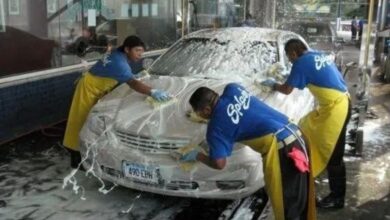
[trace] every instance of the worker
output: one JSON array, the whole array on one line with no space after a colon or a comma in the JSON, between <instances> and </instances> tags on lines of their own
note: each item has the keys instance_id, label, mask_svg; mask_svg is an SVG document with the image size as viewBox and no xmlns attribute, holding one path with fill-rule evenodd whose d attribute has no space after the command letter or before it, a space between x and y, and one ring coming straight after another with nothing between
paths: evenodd
<instances>
[{"instance_id":1,"label":"worker","mask_svg":"<svg viewBox=\"0 0 390 220\"><path fill-rule=\"evenodd\" d=\"M346 190L346 171L343 159L345 147L345 140L347 124L350 118L351 107L350 100L346 84L341 74L336 66L329 56L319 52L308 50L307 46L300 40L296 39L291 39L285 45L285 51L288 58L292 64L291 72L284 84L277 83L272 79L265 80L262 84L269 86L275 90L285 94L290 94L294 88L303 89L307 87L318 103L318 107L301 119L299 126L302 130L309 145L313 175L315 178L326 168L328 173L330 192L328 195L317 203L317 207L337 209L344 207L344 201Z\"/></svg>"},{"instance_id":2,"label":"worker","mask_svg":"<svg viewBox=\"0 0 390 220\"><path fill-rule=\"evenodd\" d=\"M79 133L85 121L90 110L97 101L104 95L113 89L117 84L126 82L131 88L140 93L151 96L158 101L166 101L170 99L170 97L167 92L153 88L136 79L128 62L135 62L140 61L145 47L143 41L136 36L128 36L120 47L112 52L105 54L101 60L91 67L89 71L84 74L77 84L70 110L63 143L65 147L69 149L71 153L71 168L77 168L81 160L79 149Z\"/></svg>"},{"instance_id":3,"label":"worker","mask_svg":"<svg viewBox=\"0 0 390 220\"><path fill-rule=\"evenodd\" d=\"M243 87L232 82L226 86L221 96L209 88L205 87L198 88L192 95L189 101L194 111L198 116L209 120L207 130L206 138L209 148L209 155L207 156L195 148L182 156L180 160L184 162L193 161L199 161L215 169L223 169L227 163L227 158L232 154L234 142L240 142L249 146L262 155L266 190L269 196L277 220L290 219L315 219L314 190L312 194L312 205L308 209L309 181L309 157L306 153L306 148L298 127L289 121L285 115L268 106L255 97L250 95Z\"/></svg>"}]
</instances>

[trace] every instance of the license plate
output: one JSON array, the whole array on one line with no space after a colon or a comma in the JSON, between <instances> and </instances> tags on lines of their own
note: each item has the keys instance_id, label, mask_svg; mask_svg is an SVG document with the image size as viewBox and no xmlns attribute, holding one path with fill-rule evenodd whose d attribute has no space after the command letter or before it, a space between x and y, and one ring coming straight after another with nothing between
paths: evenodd
<instances>
[{"instance_id":1,"label":"license plate","mask_svg":"<svg viewBox=\"0 0 390 220\"><path fill-rule=\"evenodd\" d=\"M133 180L137 180L143 182L157 184L159 183L158 171L158 167L155 166L132 163L124 161L123 164L123 168L124 176Z\"/></svg>"}]
</instances>

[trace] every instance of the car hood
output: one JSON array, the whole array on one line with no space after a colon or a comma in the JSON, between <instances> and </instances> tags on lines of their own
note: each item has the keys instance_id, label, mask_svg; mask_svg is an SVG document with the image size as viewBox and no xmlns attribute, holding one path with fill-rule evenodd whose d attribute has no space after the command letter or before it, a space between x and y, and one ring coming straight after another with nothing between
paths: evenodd
<instances>
[{"instance_id":1,"label":"car hood","mask_svg":"<svg viewBox=\"0 0 390 220\"><path fill-rule=\"evenodd\" d=\"M164 90L173 96L172 100L155 106L149 102L151 99L147 100L147 96L136 92L131 89L125 84L120 86L100 100L98 104L93 108L92 113L102 114L110 124L115 122L113 127L114 131L145 137L156 139L180 139L191 140L198 142L204 139L205 125L207 124L190 121L185 113L190 110L189 99L193 92L198 88L202 86L206 86L211 88L220 93L221 93L225 86L230 81L210 79L166 76L154 77L143 80L145 84L149 85L153 88Z\"/></svg>"},{"instance_id":2,"label":"car hood","mask_svg":"<svg viewBox=\"0 0 390 220\"><path fill-rule=\"evenodd\" d=\"M198 144L205 139L206 124L194 122L187 118L186 112L190 110L189 98L196 89L202 86L206 86L221 94L226 84L231 83L231 80L182 77L163 76L157 77L153 76L150 78L143 80L145 84L149 85L153 88L164 90L171 94L174 98L170 101L159 106L155 107L147 101L147 96L133 91L126 83L120 86L100 100L91 111L90 118L95 118L104 117L105 123L115 132L119 132L152 139L183 139ZM253 85L253 81L243 81L239 83L252 93L273 107L293 118L299 118L305 113L312 108L311 100L307 93L287 96L277 93L262 90Z\"/></svg>"}]
</instances>

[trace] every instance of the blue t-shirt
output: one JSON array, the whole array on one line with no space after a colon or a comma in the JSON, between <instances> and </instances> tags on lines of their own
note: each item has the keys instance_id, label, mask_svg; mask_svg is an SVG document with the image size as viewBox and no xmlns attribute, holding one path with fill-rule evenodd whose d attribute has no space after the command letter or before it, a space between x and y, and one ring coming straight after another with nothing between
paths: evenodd
<instances>
[{"instance_id":1,"label":"blue t-shirt","mask_svg":"<svg viewBox=\"0 0 390 220\"><path fill-rule=\"evenodd\" d=\"M116 50L111 53L108 53L104 55L102 59L98 61L95 65L91 67L90 72L94 75L102 77L106 77L111 78L117 80L119 84L120 83L126 82L134 78L134 76L132 70L130 66L130 62L127 57L126 54L118 50Z\"/></svg>"},{"instance_id":2,"label":"blue t-shirt","mask_svg":"<svg viewBox=\"0 0 390 220\"><path fill-rule=\"evenodd\" d=\"M339 71L334 63L329 56L319 52L315 51L308 51L296 60L293 64L291 72L286 82L290 86L300 89L304 89L308 84L316 85L315 86L333 89L343 92L347 91L347 87L342 75Z\"/></svg>"},{"instance_id":3,"label":"blue t-shirt","mask_svg":"<svg viewBox=\"0 0 390 220\"><path fill-rule=\"evenodd\" d=\"M250 95L243 87L235 83L231 83L226 86L215 107L208 125L206 137L210 150L209 155L211 159L217 159L224 158L231 155L234 143L239 141L248 140L266 135L271 133L275 133L290 122L286 116L270 107L255 97ZM286 129L277 136L279 140L286 138L291 133Z\"/></svg>"}]
</instances>

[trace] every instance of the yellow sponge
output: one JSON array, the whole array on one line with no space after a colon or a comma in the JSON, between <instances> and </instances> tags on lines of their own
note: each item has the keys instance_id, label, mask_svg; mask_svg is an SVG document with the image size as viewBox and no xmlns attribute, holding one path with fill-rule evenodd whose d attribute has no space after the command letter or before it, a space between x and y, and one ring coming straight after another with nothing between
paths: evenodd
<instances>
[{"instance_id":1,"label":"yellow sponge","mask_svg":"<svg viewBox=\"0 0 390 220\"><path fill-rule=\"evenodd\" d=\"M169 104L171 104L177 101L177 99L175 98L171 98L170 100L161 102L156 100L150 96L148 96L145 101L152 106L152 107L156 109L157 108L161 108L159 107L165 106Z\"/></svg>"},{"instance_id":2,"label":"yellow sponge","mask_svg":"<svg viewBox=\"0 0 390 220\"><path fill-rule=\"evenodd\" d=\"M176 161L179 161L182 156L194 149L200 150L198 151L201 152L205 153L203 149L198 146L200 145L194 144L190 144L188 145L183 147L175 151L170 154ZM180 162L180 167L183 171L187 171L187 172L192 170L196 162Z\"/></svg>"}]
</instances>

